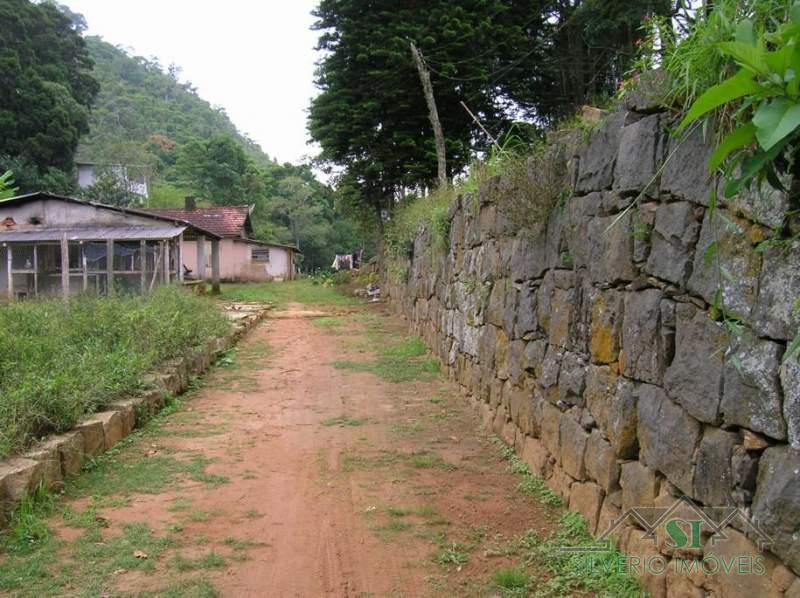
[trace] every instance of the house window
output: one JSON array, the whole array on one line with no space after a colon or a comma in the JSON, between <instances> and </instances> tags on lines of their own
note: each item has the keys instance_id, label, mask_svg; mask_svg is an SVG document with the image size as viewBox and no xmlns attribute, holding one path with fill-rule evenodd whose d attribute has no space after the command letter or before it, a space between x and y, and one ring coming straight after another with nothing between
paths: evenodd
<instances>
[{"instance_id":1,"label":"house window","mask_svg":"<svg viewBox=\"0 0 800 598\"><path fill-rule=\"evenodd\" d=\"M269 262L269 248L251 248L251 260L257 262Z\"/></svg>"}]
</instances>

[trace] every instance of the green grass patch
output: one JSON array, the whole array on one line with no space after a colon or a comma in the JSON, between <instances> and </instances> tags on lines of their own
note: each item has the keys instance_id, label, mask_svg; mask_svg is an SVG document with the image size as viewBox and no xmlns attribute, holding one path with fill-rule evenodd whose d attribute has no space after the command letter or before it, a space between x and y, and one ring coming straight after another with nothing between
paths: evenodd
<instances>
[{"instance_id":1,"label":"green grass patch","mask_svg":"<svg viewBox=\"0 0 800 598\"><path fill-rule=\"evenodd\" d=\"M70 482L67 488L67 494L71 496L83 496L88 495L100 497L115 495L128 495L136 493L156 494L176 486L181 479L185 478L215 486L228 482L227 477L210 474L204 470L212 461L200 456L193 456L166 454L160 454L150 457L130 452L120 454L117 449L118 445L115 449L100 456L87 466L83 473Z\"/></svg>"},{"instance_id":2,"label":"green grass patch","mask_svg":"<svg viewBox=\"0 0 800 598\"><path fill-rule=\"evenodd\" d=\"M35 439L47 434L71 429L80 417L97 410L110 401L140 389L144 374L163 362L181 355L190 348L229 330L230 325L213 302L175 287L162 287L149 296L82 297L66 302L60 299L19 302L0 308L0 362L3 372L0 384L0 458L22 449Z\"/></svg>"},{"instance_id":3,"label":"green grass patch","mask_svg":"<svg viewBox=\"0 0 800 598\"><path fill-rule=\"evenodd\" d=\"M422 452L410 456L409 460L412 467L420 469L429 469L436 468L451 471L457 469L457 466L448 462L436 453Z\"/></svg>"},{"instance_id":4,"label":"green grass patch","mask_svg":"<svg viewBox=\"0 0 800 598\"><path fill-rule=\"evenodd\" d=\"M144 524L138 523L124 526L122 533L108 538L103 538L98 525L90 528L74 542L67 544L53 537L46 538L25 554L6 552L6 557L0 564L0 590L13 592L14 596L33 597L74 594L76 588L80 588L81 595L96 596L106 592L115 570L140 571L151 574L155 571L155 565L161 555L176 542L169 536L157 536Z\"/></svg>"},{"instance_id":5,"label":"green grass patch","mask_svg":"<svg viewBox=\"0 0 800 598\"><path fill-rule=\"evenodd\" d=\"M411 422L391 425L391 432L403 435L413 435L421 433L425 431L425 427L421 423L417 421L413 421Z\"/></svg>"},{"instance_id":6,"label":"green grass patch","mask_svg":"<svg viewBox=\"0 0 800 598\"><path fill-rule=\"evenodd\" d=\"M536 594L537 598L553 598L573 595L577 592L586 592L601 596L613 596L617 598L646 598L647 594L636 580L625 573L624 556L614 549L593 553L564 551L563 547L580 547L597 546L595 541L588 532L585 521L579 513L565 512L561 517L556 532L543 542L522 542L523 550L523 558L529 562L537 562L547 567L551 574L547 582L538 588Z\"/></svg>"},{"instance_id":7,"label":"green grass patch","mask_svg":"<svg viewBox=\"0 0 800 598\"><path fill-rule=\"evenodd\" d=\"M398 518L405 517L412 514L414 510L397 507L390 507L392 506L386 508L386 512L389 517Z\"/></svg>"},{"instance_id":8,"label":"green grass patch","mask_svg":"<svg viewBox=\"0 0 800 598\"><path fill-rule=\"evenodd\" d=\"M450 545L440 549L434 556L434 561L443 566L455 566L460 567L467 563L468 560L468 556L467 552L468 548L457 542L450 543Z\"/></svg>"},{"instance_id":9,"label":"green grass patch","mask_svg":"<svg viewBox=\"0 0 800 598\"><path fill-rule=\"evenodd\" d=\"M547 567L552 575L544 585L537 587L534 595L538 598L552 598L573 595L577 592L593 593L599 596L612 596L620 598L643 598L647 596L637 581L625 573L623 556L614 548L597 552L569 552L565 547L598 547L588 530L584 519L579 513L565 512L560 515L558 529L548 538L542 542L535 531L526 532L511 545L504 548L500 553L521 555L523 561L527 566L536 563ZM509 461L511 471L522 478L518 488L542 504L553 507L563 506L563 501L545 485L543 480L531 473L529 467L500 438L492 437L493 441L505 459Z\"/></svg>"},{"instance_id":10,"label":"green grass patch","mask_svg":"<svg viewBox=\"0 0 800 598\"><path fill-rule=\"evenodd\" d=\"M531 583L531 578L524 570L518 569L500 569L492 577L493 584L507 596L526 596Z\"/></svg>"},{"instance_id":11,"label":"green grass patch","mask_svg":"<svg viewBox=\"0 0 800 598\"><path fill-rule=\"evenodd\" d=\"M312 321L314 325L331 333L338 333L338 329L345 327L348 323L344 318L331 316L315 318Z\"/></svg>"},{"instance_id":12,"label":"green grass patch","mask_svg":"<svg viewBox=\"0 0 800 598\"><path fill-rule=\"evenodd\" d=\"M387 348L382 349L375 360L360 362L344 360L332 363L335 368L370 373L390 382L397 383L409 382L418 380L427 381L434 379L440 373L440 367L438 361L427 357L425 347L420 337L407 337L395 342L389 335L377 333L373 330L371 334L378 336L373 345L390 344Z\"/></svg>"},{"instance_id":13,"label":"green grass patch","mask_svg":"<svg viewBox=\"0 0 800 598\"><path fill-rule=\"evenodd\" d=\"M321 285L315 285L309 280L299 280L295 281L256 283L228 284L223 285L221 298L225 300L244 301L256 301L272 303L282 308L290 302L295 302L308 305L350 305L358 303L356 299L340 293L333 288Z\"/></svg>"},{"instance_id":14,"label":"green grass patch","mask_svg":"<svg viewBox=\"0 0 800 598\"><path fill-rule=\"evenodd\" d=\"M368 422L368 418L352 418L346 415L342 415L337 417L326 419L321 421L320 424L325 427L360 427Z\"/></svg>"},{"instance_id":15,"label":"green grass patch","mask_svg":"<svg viewBox=\"0 0 800 598\"><path fill-rule=\"evenodd\" d=\"M190 558L177 554L171 559L170 564L173 568L180 572L223 568L227 565L223 556L212 550L207 553L197 558Z\"/></svg>"},{"instance_id":16,"label":"green grass patch","mask_svg":"<svg viewBox=\"0 0 800 598\"><path fill-rule=\"evenodd\" d=\"M493 437L492 441L498 448L503 458L509 461L511 471L522 478L518 486L519 491L532 497L544 505L554 507L563 506L563 501L558 495L548 488L543 480L531 472L529 467L521 458L517 456L513 449L505 444L502 440L497 437Z\"/></svg>"},{"instance_id":17,"label":"green grass patch","mask_svg":"<svg viewBox=\"0 0 800 598\"><path fill-rule=\"evenodd\" d=\"M49 541L51 537L51 532L46 520L56 509L56 502L54 497L40 486L33 494L24 498L14 512L8 527L1 537L2 541L3 552L7 554L28 554Z\"/></svg>"},{"instance_id":18,"label":"green grass patch","mask_svg":"<svg viewBox=\"0 0 800 598\"><path fill-rule=\"evenodd\" d=\"M151 596L161 598L216 598L221 595L208 580L201 578L197 579L193 578L191 579L185 579L173 584L167 586L154 592L137 593L137 596L144 598Z\"/></svg>"},{"instance_id":19,"label":"green grass patch","mask_svg":"<svg viewBox=\"0 0 800 598\"><path fill-rule=\"evenodd\" d=\"M397 464L402 463L406 457L401 452L390 450L383 450L373 455L368 455L360 454L350 451L343 452L341 462L343 471L366 470L380 469Z\"/></svg>"},{"instance_id":20,"label":"green grass patch","mask_svg":"<svg viewBox=\"0 0 800 598\"><path fill-rule=\"evenodd\" d=\"M376 528L376 531L381 532L386 532L395 533L399 532L406 531L413 527L413 524L404 520L400 520L394 519L381 526Z\"/></svg>"}]
</instances>

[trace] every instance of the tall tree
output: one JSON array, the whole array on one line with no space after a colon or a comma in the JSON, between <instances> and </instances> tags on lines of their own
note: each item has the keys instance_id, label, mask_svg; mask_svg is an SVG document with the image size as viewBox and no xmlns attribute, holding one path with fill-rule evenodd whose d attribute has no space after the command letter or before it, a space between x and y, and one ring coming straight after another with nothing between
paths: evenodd
<instances>
[{"instance_id":1,"label":"tall tree","mask_svg":"<svg viewBox=\"0 0 800 598\"><path fill-rule=\"evenodd\" d=\"M309 121L310 134L322 145L321 160L345 169L343 181L360 188L365 202L381 222L381 213L391 209L393 197L408 187L431 186L437 175L435 142L417 69L409 51L409 43L413 41L430 63L433 89L445 137L449 176L461 171L469 159L472 150L484 143L477 126L460 105L463 100L490 129L501 130L510 123L503 110L504 93L492 82L516 52L514 44L524 39L522 28L506 20L508 6L499 0L434 0L423 3L413 0L322 0L314 14L318 19L316 29L322 32L318 47L324 53L315 80L321 92L312 102Z\"/></svg>"},{"instance_id":2,"label":"tall tree","mask_svg":"<svg viewBox=\"0 0 800 598\"><path fill-rule=\"evenodd\" d=\"M197 190L201 197L220 205L231 205L251 203L254 195L261 192L262 186L258 172L240 144L228 136L217 136L205 141L193 141L182 147L175 166L185 185Z\"/></svg>"},{"instance_id":3,"label":"tall tree","mask_svg":"<svg viewBox=\"0 0 800 598\"><path fill-rule=\"evenodd\" d=\"M525 60L520 65L523 69L508 73L503 82L510 96L528 108L529 113L544 122L550 122L572 114L582 105L613 94L626 73L636 53L636 47L645 34L642 27L646 19L653 16L670 16L675 8L671 0L515 0L510 2L512 12L523 15L530 11L538 11L543 17L538 28L528 30L528 45L543 48L536 60Z\"/></svg>"},{"instance_id":4,"label":"tall tree","mask_svg":"<svg viewBox=\"0 0 800 598\"><path fill-rule=\"evenodd\" d=\"M632 58L642 22L650 14L669 14L669 0L382 0L322 0L314 13L318 19L315 28L321 32L318 47L322 54L315 79L321 93L310 103L309 132L321 145L320 161L339 173L339 186L375 214L377 225L407 188L431 187L436 175L435 141L417 71L408 48L412 42L424 55L445 137L449 177L462 170L474 152L486 148L487 137L461 106L462 100L497 138L509 131L516 117L540 126L570 113L594 96L613 91Z\"/></svg>"},{"instance_id":5,"label":"tall tree","mask_svg":"<svg viewBox=\"0 0 800 598\"><path fill-rule=\"evenodd\" d=\"M30 161L43 171L53 167L66 171L72 170L73 157L81 135L88 132L89 109L98 91L98 84L91 75L92 63L83 39L72 20L51 3L33 3L26 0L0 0L0 131L0 154Z\"/></svg>"}]
</instances>

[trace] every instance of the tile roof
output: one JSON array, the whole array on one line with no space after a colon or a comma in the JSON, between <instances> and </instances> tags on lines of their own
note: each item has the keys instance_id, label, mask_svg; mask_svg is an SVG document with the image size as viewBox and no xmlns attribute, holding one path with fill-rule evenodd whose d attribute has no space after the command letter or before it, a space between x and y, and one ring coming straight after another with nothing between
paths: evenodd
<instances>
[{"instance_id":1,"label":"tile roof","mask_svg":"<svg viewBox=\"0 0 800 598\"><path fill-rule=\"evenodd\" d=\"M156 215L183 220L223 237L242 237L247 236L249 225L249 218L250 210L249 206L226 206L221 207L186 209L160 208L149 208L145 210Z\"/></svg>"}]
</instances>

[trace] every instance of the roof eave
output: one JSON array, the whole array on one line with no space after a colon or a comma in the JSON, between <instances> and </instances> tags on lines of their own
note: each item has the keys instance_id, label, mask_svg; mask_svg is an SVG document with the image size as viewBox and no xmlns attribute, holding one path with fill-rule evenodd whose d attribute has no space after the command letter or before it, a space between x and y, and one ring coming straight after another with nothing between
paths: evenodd
<instances>
[{"instance_id":1,"label":"roof eave","mask_svg":"<svg viewBox=\"0 0 800 598\"><path fill-rule=\"evenodd\" d=\"M171 217L166 217L142 210L109 205L98 202L83 200L67 196L63 196L44 192L34 192L17 196L0 201L0 207L12 203L16 204L21 203L25 203L35 198L52 199L83 205L87 205L98 208L154 219L159 221L176 223L198 231L210 237L219 240L223 237L217 234L184 220Z\"/></svg>"}]
</instances>

